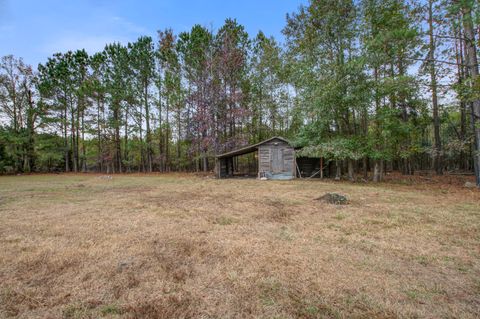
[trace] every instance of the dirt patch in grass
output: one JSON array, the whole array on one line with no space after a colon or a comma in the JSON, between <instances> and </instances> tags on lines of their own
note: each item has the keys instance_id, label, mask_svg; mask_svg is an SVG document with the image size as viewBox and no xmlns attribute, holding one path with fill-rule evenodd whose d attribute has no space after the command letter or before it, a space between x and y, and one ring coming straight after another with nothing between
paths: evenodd
<instances>
[{"instance_id":1,"label":"dirt patch in grass","mask_svg":"<svg viewBox=\"0 0 480 319\"><path fill-rule=\"evenodd\" d=\"M111 179L97 178L101 175L66 174L0 177L0 318L421 318L476 318L480 310L480 255L480 191L463 188L461 182L442 182L441 178L423 181L419 176L403 183L389 175L387 183L373 184L305 180L260 182L248 179L218 180L185 174L113 175ZM314 200L318 195L333 192L344 194L351 200L349 205L328 205Z\"/></svg>"}]
</instances>

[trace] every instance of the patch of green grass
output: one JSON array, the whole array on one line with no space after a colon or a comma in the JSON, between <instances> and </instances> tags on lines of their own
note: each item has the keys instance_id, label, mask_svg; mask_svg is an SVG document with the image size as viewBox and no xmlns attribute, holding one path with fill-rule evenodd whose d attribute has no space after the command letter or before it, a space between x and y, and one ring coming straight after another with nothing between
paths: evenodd
<instances>
[{"instance_id":1,"label":"patch of green grass","mask_svg":"<svg viewBox=\"0 0 480 319\"><path fill-rule=\"evenodd\" d=\"M261 284L261 292L260 297L261 303L265 306L271 306L275 305L277 296L280 292L281 288L281 285L279 281L274 278L266 278Z\"/></svg>"},{"instance_id":2,"label":"patch of green grass","mask_svg":"<svg viewBox=\"0 0 480 319\"><path fill-rule=\"evenodd\" d=\"M473 283L473 291L478 295L480 295L480 279L476 278Z\"/></svg>"},{"instance_id":3,"label":"patch of green grass","mask_svg":"<svg viewBox=\"0 0 480 319\"><path fill-rule=\"evenodd\" d=\"M231 282L235 282L236 281L239 279L239 275L238 272L237 272L233 270L234 271L231 271L227 273L227 277Z\"/></svg>"},{"instance_id":4,"label":"patch of green grass","mask_svg":"<svg viewBox=\"0 0 480 319\"><path fill-rule=\"evenodd\" d=\"M314 305L308 305L305 307L305 311L307 315L315 315L319 313L319 308Z\"/></svg>"},{"instance_id":5,"label":"patch of green grass","mask_svg":"<svg viewBox=\"0 0 480 319\"><path fill-rule=\"evenodd\" d=\"M416 256L415 259L418 263L424 266L428 266L432 264L435 260L435 257L424 255L418 255L420 256Z\"/></svg>"},{"instance_id":6,"label":"patch of green grass","mask_svg":"<svg viewBox=\"0 0 480 319\"><path fill-rule=\"evenodd\" d=\"M305 299L300 296L296 296L293 298L294 302L295 314L296 318L314 319L319 318L340 318L342 317L339 311L336 306L329 301L325 300L321 298L314 300Z\"/></svg>"},{"instance_id":7,"label":"patch of green grass","mask_svg":"<svg viewBox=\"0 0 480 319\"><path fill-rule=\"evenodd\" d=\"M81 304L71 304L64 308L62 312L62 315L64 319L78 319L87 317L89 311L88 308Z\"/></svg>"},{"instance_id":8,"label":"patch of green grass","mask_svg":"<svg viewBox=\"0 0 480 319\"><path fill-rule=\"evenodd\" d=\"M294 240L294 236L292 232L286 226L282 226L280 229L280 231L277 237L282 240L287 241L292 241Z\"/></svg>"},{"instance_id":9,"label":"patch of green grass","mask_svg":"<svg viewBox=\"0 0 480 319\"><path fill-rule=\"evenodd\" d=\"M446 293L445 289L442 288L439 284L435 283L431 283L429 286L423 285L409 289L404 292L406 296L410 299L414 301L420 302L424 302L428 300L432 300L435 296L441 295L445 295Z\"/></svg>"},{"instance_id":10,"label":"patch of green grass","mask_svg":"<svg viewBox=\"0 0 480 319\"><path fill-rule=\"evenodd\" d=\"M460 212L468 213L469 215L473 215L475 216L480 215L480 205L476 203L473 203L468 202L464 203L458 204L455 206L455 210L457 213Z\"/></svg>"},{"instance_id":11,"label":"patch of green grass","mask_svg":"<svg viewBox=\"0 0 480 319\"><path fill-rule=\"evenodd\" d=\"M267 307L274 306L275 304L275 300L272 298L271 297L262 295L260 298L261 300L262 305L267 306Z\"/></svg>"},{"instance_id":12,"label":"patch of green grass","mask_svg":"<svg viewBox=\"0 0 480 319\"><path fill-rule=\"evenodd\" d=\"M406 296L410 299L412 300L416 300L420 297L420 293L416 290L414 289L409 290L405 291Z\"/></svg>"},{"instance_id":13,"label":"patch of green grass","mask_svg":"<svg viewBox=\"0 0 480 319\"><path fill-rule=\"evenodd\" d=\"M120 308L116 305L106 305L101 308L100 311L103 316L110 315L114 315L118 314L118 315L122 314L122 309Z\"/></svg>"},{"instance_id":14,"label":"patch of green grass","mask_svg":"<svg viewBox=\"0 0 480 319\"><path fill-rule=\"evenodd\" d=\"M71 304L64 308L62 312L63 319L75 319L92 318L96 318L104 317L109 317L119 315L123 313L122 309L118 306L114 304L107 305L97 308L98 304L91 304L87 303L77 303Z\"/></svg>"},{"instance_id":15,"label":"patch of green grass","mask_svg":"<svg viewBox=\"0 0 480 319\"><path fill-rule=\"evenodd\" d=\"M226 216L219 216L221 217L217 217L214 222L216 224L224 226L229 225L230 225L236 222L236 219Z\"/></svg>"}]
</instances>

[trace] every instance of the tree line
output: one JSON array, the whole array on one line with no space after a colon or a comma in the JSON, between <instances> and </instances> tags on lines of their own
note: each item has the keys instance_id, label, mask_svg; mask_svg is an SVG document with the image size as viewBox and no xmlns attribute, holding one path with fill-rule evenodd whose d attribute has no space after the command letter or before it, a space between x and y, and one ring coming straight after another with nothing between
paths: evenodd
<instances>
[{"instance_id":1,"label":"tree line","mask_svg":"<svg viewBox=\"0 0 480 319\"><path fill-rule=\"evenodd\" d=\"M356 173L380 182L387 170L401 170L405 175L420 170L475 172L479 184L480 140L480 102L477 57L479 19L477 1L471 0L313 0L287 16L283 33L286 39L282 44L260 32L252 38L236 20L229 19L216 31L197 24L189 31L176 34L170 29L159 31L156 37L143 36L125 45L118 43L106 44L103 51L92 54L79 50L55 54L35 69L13 56L3 56L0 66L0 171L7 173L46 171L98 172L207 171L213 169L215 155L248 143L252 143L280 134L296 143L301 156L319 157L333 168L336 178L345 175L353 179Z\"/></svg>"}]
</instances>

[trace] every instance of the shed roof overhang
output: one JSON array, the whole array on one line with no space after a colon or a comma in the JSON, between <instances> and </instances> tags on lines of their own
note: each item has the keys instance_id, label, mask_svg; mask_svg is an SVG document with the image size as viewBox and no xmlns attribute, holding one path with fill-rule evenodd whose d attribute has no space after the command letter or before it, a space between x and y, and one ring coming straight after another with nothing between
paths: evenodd
<instances>
[{"instance_id":1,"label":"shed roof overhang","mask_svg":"<svg viewBox=\"0 0 480 319\"><path fill-rule=\"evenodd\" d=\"M272 141L276 139L280 140L290 145L289 141L281 137L273 137L255 144L250 145L234 150L216 156L218 160L219 159L231 157L238 156L254 152L258 150L258 147L268 142Z\"/></svg>"}]
</instances>

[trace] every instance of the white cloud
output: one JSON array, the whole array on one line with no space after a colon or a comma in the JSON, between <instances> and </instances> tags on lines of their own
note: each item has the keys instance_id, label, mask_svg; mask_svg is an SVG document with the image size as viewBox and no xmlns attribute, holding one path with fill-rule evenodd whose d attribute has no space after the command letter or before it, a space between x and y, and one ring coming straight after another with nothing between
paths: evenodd
<instances>
[{"instance_id":1,"label":"white cloud","mask_svg":"<svg viewBox=\"0 0 480 319\"><path fill-rule=\"evenodd\" d=\"M124 44L134 41L141 35L146 35L150 32L146 29L118 16L107 16L96 21L96 25L84 25L81 31L76 30L68 31L66 30L55 36L53 34L41 48L41 52L48 55L58 52L65 52L71 50L84 49L91 54L103 50L106 44L117 42Z\"/></svg>"}]
</instances>

